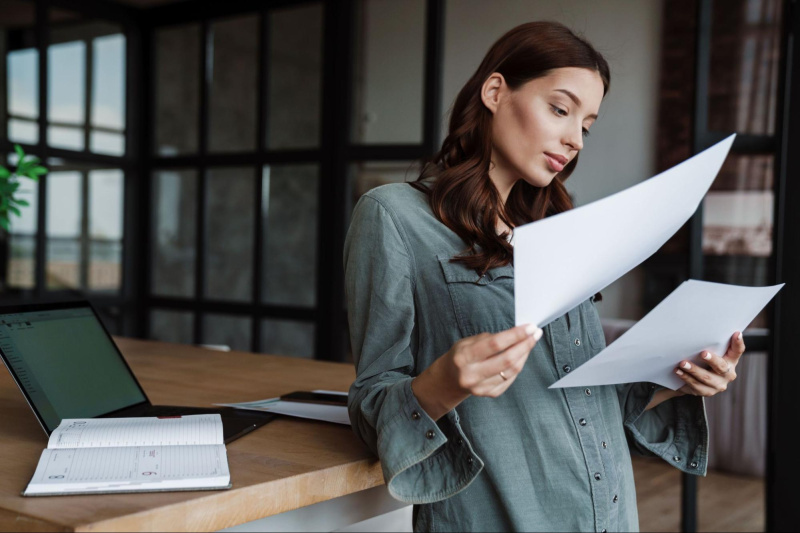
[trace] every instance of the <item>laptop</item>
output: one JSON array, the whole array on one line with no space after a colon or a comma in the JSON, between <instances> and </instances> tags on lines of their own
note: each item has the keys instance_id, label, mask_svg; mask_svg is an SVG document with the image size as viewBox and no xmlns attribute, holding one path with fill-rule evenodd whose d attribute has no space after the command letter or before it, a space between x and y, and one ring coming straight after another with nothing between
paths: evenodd
<instances>
[{"instance_id":1,"label":"laptop","mask_svg":"<svg viewBox=\"0 0 800 533\"><path fill-rule=\"evenodd\" d=\"M0 356L48 436L56 429L62 419L75 418L172 416L215 413L221 414L225 443L231 442L275 418L276 414L237 410L229 407L210 407L206 408L152 405L138 381L89 302L88 301L10 306L0 307Z\"/></svg>"}]
</instances>

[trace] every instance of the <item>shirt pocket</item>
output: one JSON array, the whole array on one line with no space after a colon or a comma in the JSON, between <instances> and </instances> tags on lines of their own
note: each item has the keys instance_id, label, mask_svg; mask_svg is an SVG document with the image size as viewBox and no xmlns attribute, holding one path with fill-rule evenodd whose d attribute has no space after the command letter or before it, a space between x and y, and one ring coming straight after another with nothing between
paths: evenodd
<instances>
[{"instance_id":1,"label":"shirt pocket","mask_svg":"<svg viewBox=\"0 0 800 533\"><path fill-rule=\"evenodd\" d=\"M483 332L494 333L510 328L514 326L514 270L512 264L489 270L483 276L460 263L450 262L451 255L437 255L452 304L455 318L460 331L463 337L473 336Z\"/></svg>"},{"instance_id":2,"label":"shirt pocket","mask_svg":"<svg viewBox=\"0 0 800 533\"><path fill-rule=\"evenodd\" d=\"M584 318L589 339L590 344L593 349L592 356L606 348L605 338L600 317L595 304L594 295L583 303L584 311Z\"/></svg>"}]
</instances>

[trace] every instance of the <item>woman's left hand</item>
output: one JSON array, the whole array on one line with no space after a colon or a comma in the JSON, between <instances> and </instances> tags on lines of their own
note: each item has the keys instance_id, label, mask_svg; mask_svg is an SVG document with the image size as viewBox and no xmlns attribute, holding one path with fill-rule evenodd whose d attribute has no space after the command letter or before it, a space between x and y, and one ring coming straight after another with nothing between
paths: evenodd
<instances>
[{"instance_id":1,"label":"woman's left hand","mask_svg":"<svg viewBox=\"0 0 800 533\"><path fill-rule=\"evenodd\" d=\"M702 368L696 364L686 360L680 362L675 372L686 384L678 391L691 395L709 397L725 391L730 383L737 378L736 367L745 349L741 332L736 332L733 336L725 354L721 357L709 351L702 352L700 356L709 366L708 370Z\"/></svg>"}]
</instances>

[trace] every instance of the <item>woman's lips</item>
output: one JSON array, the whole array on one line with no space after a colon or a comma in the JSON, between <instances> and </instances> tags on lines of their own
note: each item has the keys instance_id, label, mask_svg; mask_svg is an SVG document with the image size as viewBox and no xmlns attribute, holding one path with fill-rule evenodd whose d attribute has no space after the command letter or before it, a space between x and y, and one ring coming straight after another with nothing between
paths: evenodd
<instances>
[{"instance_id":1,"label":"woman's lips","mask_svg":"<svg viewBox=\"0 0 800 533\"><path fill-rule=\"evenodd\" d=\"M544 153L549 167L555 172L560 172L564 169L567 159L562 156L558 156L563 159L558 159L554 154Z\"/></svg>"}]
</instances>

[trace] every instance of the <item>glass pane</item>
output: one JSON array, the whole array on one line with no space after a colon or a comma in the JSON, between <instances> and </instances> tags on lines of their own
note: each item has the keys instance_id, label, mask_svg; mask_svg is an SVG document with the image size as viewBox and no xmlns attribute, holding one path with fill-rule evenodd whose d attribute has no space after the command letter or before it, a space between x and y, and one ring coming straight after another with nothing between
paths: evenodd
<instances>
[{"instance_id":1,"label":"glass pane","mask_svg":"<svg viewBox=\"0 0 800 533\"><path fill-rule=\"evenodd\" d=\"M285 320L263 320L261 326L261 334L262 352L277 355L284 355L308 358L314 358L314 345L315 327L313 323Z\"/></svg>"},{"instance_id":2,"label":"glass pane","mask_svg":"<svg viewBox=\"0 0 800 533\"><path fill-rule=\"evenodd\" d=\"M199 98L200 26L196 24L157 30L155 40L156 57L155 62L155 151L158 155L167 156L196 153L198 149L199 111Z\"/></svg>"},{"instance_id":3,"label":"glass pane","mask_svg":"<svg viewBox=\"0 0 800 533\"><path fill-rule=\"evenodd\" d=\"M727 159L704 201L703 232L703 253L709 255L744 255L758 257L769 257L772 252L772 236L774 197L773 191L774 171L773 164L775 156L749 156L732 154Z\"/></svg>"},{"instance_id":4,"label":"glass pane","mask_svg":"<svg viewBox=\"0 0 800 533\"><path fill-rule=\"evenodd\" d=\"M89 230L91 239L112 240L121 240L123 235L123 215L124 203L123 199L124 177L122 170L99 170L89 172L89 189L90 197Z\"/></svg>"},{"instance_id":5,"label":"glass pane","mask_svg":"<svg viewBox=\"0 0 800 533\"><path fill-rule=\"evenodd\" d=\"M89 172L89 220L90 258L88 284L91 290L119 290L122 282L122 269L121 265L123 228L124 194L124 176L122 170L102 170Z\"/></svg>"},{"instance_id":6,"label":"glass pane","mask_svg":"<svg viewBox=\"0 0 800 533\"><path fill-rule=\"evenodd\" d=\"M19 142L33 144L37 143L39 138L38 124L34 121L39 118L38 101L39 97L38 88L38 50L29 48L20 50L9 51L6 57L7 63L7 105L9 118L8 131L9 140ZM22 118L35 119L23 121Z\"/></svg>"},{"instance_id":7,"label":"glass pane","mask_svg":"<svg viewBox=\"0 0 800 533\"><path fill-rule=\"evenodd\" d=\"M203 319L202 341L204 344L223 345L235 350L246 351L251 351L251 319L249 318L224 315L206 314Z\"/></svg>"},{"instance_id":8,"label":"glass pane","mask_svg":"<svg viewBox=\"0 0 800 533\"><path fill-rule=\"evenodd\" d=\"M46 269L47 285L48 289L80 288L80 266L81 262L80 241L82 222L82 173L75 171L64 172L52 172L48 175L47 200L47 223L46 227L47 243L47 260Z\"/></svg>"},{"instance_id":9,"label":"glass pane","mask_svg":"<svg viewBox=\"0 0 800 533\"><path fill-rule=\"evenodd\" d=\"M262 301L272 304L298 306L314 306L316 302L316 263L318 215L318 168L314 165L278 165L264 167L262 176L263 186L262 206L263 242Z\"/></svg>"},{"instance_id":10,"label":"glass pane","mask_svg":"<svg viewBox=\"0 0 800 533\"><path fill-rule=\"evenodd\" d=\"M194 295L196 246L197 175L195 171L186 170L156 171L153 181L153 240L152 293L165 296L190 297Z\"/></svg>"},{"instance_id":11,"label":"glass pane","mask_svg":"<svg viewBox=\"0 0 800 533\"><path fill-rule=\"evenodd\" d=\"M96 291L119 291L122 284L122 241L93 241L90 244L90 260L88 276L88 289Z\"/></svg>"},{"instance_id":12,"label":"glass pane","mask_svg":"<svg viewBox=\"0 0 800 533\"><path fill-rule=\"evenodd\" d=\"M74 41L61 44L55 44L48 47L48 121L72 124L79 126L85 124L85 78L86 44L81 41ZM47 143L52 144L50 138ZM81 135L81 148L83 143Z\"/></svg>"},{"instance_id":13,"label":"glass pane","mask_svg":"<svg viewBox=\"0 0 800 533\"><path fill-rule=\"evenodd\" d=\"M425 0L405 0L401 2L390 0L360 0L359 5L359 22L357 28L354 113L353 118L353 142L365 144L418 143L422 141L424 52L425 45L426 5Z\"/></svg>"},{"instance_id":14,"label":"glass pane","mask_svg":"<svg viewBox=\"0 0 800 533\"><path fill-rule=\"evenodd\" d=\"M83 128L79 128L55 126L49 126L47 133L47 142L50 146L59 148L75 150L83 150L84 146L84 132Z\"/></svg>"},{"instance_id":15,"label":"glass pane","mask_svg":"<svg viewBox=\"0 0 800 533\"><path fill-rule=\"evenodd\" d=\"M154 310L150 312L150 338L161 341L188 344L193 343L193 318L192 313L184 312L161 310Z\"/></svg>"},{"instance_id":16,"label":"glass pane","mask_svg":"<svg viewBox=\"0 0 800 533\"><path fill-rule=\"evenodd\" d=\"M21 143L34 144L38 143L38 133L39 129L37 123L33 121L13 119L8 121L8 136L9 140Z\"/></svg>"},{"instance_id":17,"label":"glass pane","mask_svg":"<svg viewBox=\"0 0 800 533\"><path fill-rule=\"evenodd\" d=\"M11 217L11 227L9 253L9 261L7 269L7 281L9 287L20 288L33 288L35 284L35 246L36 220L38 209L38 183L26 179L21 181L16 196L29 202L28 206L20 207L21 217Z\"/></svg>"},{"instance_id":18,"label":"glass pane","mask_svg":"<svg viewBox=\"0 0 800 533\"><path fill-rule=\"evenodd\" d=\"M254 171L248 168L220 168L209 171L207 183L205 231L207 244L205 261L206 269L206 296L210 299L248 301L252 299L253 273L252 268L254 230Z\"/></svg>"},{"instance_id":19,"label":"glass pane","mask_svg":"<svg viewBox=\"0 0 800 533\"><path fill-rule=\"evenodd\" d=\"M208 55L209 105L209 130L208 145L210 151L247 151L255 149L255 141L257 114L256 109L256 87L258 63L257 64L259 30L258 17L254 15L229 19L211 24L207 44Z\"/></svg>"},{"instance_id":20,"label":"glass pane","mask_svg":"<svg viewBox=\"0 0 800 533\"><path fill-rule=\"evenodd\" d=\"M102 132L93 130L90 135L90 147L92 152L111 155L121 156L125 154L125 137L123 134Z\"/></svg>"},{"instance_id":21,"label":"glass pane","mask_svg":"<svg viewBox=\"0 0 800 533\"><path fill-rule=\"evenodd\" d=\"M93 71L91 125L120 130L124 130L126 125L125 118L125 98L126 40L123 34L113 34L93 39Z\"/></svg>"},{"instance_id":22,"label":"glass pane","mask_svg":"<svg viewBox=\"0 0 800 533\"><path fill-rule=\"evenodd\" d=\"M713 2L710 78L708 104L709 129L715 131L748 133L753 134L774 134L780 52L782 5L782 0L728 0Z\"/></svg>"},{"instance_id":23,"label":"glass pane","mask_svg":"<svg viewBox=\"0 0 800 533\"><path fill-rule=\"evenodd\" d=\"M296 148L314 148L319 146L319 126L321 111L322 27L322 5L318 3L289 9L272 11L269 16L269 59L267 122L267 147L273 149Z\"/></svg>"},{"instance_id":24,"label":"glass pane","mask_svg":"<svg viewBox=\"0 0 800 533\"><path fill-rule=\"evenodd\" d=\"M9 101L11 89L11 74L7 56L11 52L26 49L34 49L36 44L35 37L35 5L33 1L23 0L5 0L0 3L0 140L6 140L8 129L7 125L9 108ZM33 107L38 109L38 99L32 98ZM39 134L33 133L37 138ZM38 82L34 81L33 86Z\"/></svg>"}]
</instances>

